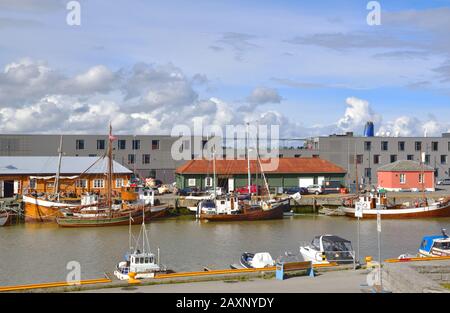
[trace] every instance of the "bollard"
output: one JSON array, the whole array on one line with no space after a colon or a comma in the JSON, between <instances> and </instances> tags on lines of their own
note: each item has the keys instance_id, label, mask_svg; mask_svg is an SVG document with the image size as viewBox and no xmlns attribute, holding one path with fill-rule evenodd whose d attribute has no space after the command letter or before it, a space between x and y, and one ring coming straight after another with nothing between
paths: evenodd
<instances>
[{"instance_id":1,"label":"bollard","mask_svg":"<svg viewBox=\"0 0 450 313\"><path fill-rule=\"evenodd\" d=\"M139 280L135 279L136 275L136 273L135 272L131 272L128 274L129 278L128 283L131 284L140 284L141 282Z\"/></svg>"}]
</instances>

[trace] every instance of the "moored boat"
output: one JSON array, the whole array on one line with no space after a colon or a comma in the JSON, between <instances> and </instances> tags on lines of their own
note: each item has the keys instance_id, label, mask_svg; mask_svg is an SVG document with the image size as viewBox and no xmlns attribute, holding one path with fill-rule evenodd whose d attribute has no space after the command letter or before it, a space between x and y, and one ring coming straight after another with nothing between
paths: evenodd
<instances>
[{"instance_id":1,"label":"moored boat","mask_svg":"<svg viewBox=\"0 0 450 313\"><path fill-rule=\"evenodd\" d=\"M305 261L310 261L314 264L328 264L332 262L335 262L339 264L349 264L355 262L355 255L350 241L335 235L324 235L320 236L316 236L313 240L310 245L300 247L300 253Z\"/></svg>"},{"instance_id":2,"label":"moored boat","mask_svg":"<svg viewBox=\"0 0 450 313\"><path fill-rule=\"evenodd\" d=\"M450 197L440 199L430 204L426 199L415 201L414 205L407 204L391 206L387 205L386 195L375 194L371 193L370 195L361 196L358 201L355 202L355 206L359 205L364 208L362 209L363 218L369 219L377 217L378 212L383 219L423 218L450 217ZM347 216L355 217L356 207L345 206L340 208Z\"/></svg>"},{"instance_id":3,"label":"moored boat","mask_svg":"<svg viewBox=\"0 0 450 313\"><path fill-rule=\"evenodd\" d=\"M450 239L444 228L441 235L429 236L425 236L422 240L421 245L419 249L419 257L439 257L450 256Z\"/></svg>"},{"instance_id":4,"label":"moored boat","mask_svg":"<svg viewBox=\"0 0 450 313\"><path fill-rule=\"evenodd\" d=\"M144 216L141 223L141 227L138 238L136 239L135 248L131 247L131 236L132 238L131 230L132 218L129 218L129 236L130 252L125 255L125 260L118 263L114 272L114 275L120 280L127 280L131 278L136 279L145 279L154 278L155 273L161 273L166 272L165 266L161 265L159 261L159 248L157 256L153 253L151 251L146 228L145 223L145 211L143 210L142 212ZM130 275L131 272L135 275Z\"/></svg>"},{"instance_id":5,"label":"moored boat","mask_svg":"<svg viewBox=\"0 0 450 313\"><path fill-rule=\"evenodd\" d=\"M250 253L246 252L241 255L240 261L240 265L245 268L263 268L275 266L275 262L270 254L266 252L260 253Z\"/></svg>"},{"instance_id":6,"label":"moored boat","mask_svg":"<svg viewBox=\"0 0 450 313\"><path fill-rule=\"evenodd\" d=\"M5 226L9 225L10 221L10 217L8 212L4 211L6 212L0 212L0 228L1 226Z\"/></svg>"}]
</instances>

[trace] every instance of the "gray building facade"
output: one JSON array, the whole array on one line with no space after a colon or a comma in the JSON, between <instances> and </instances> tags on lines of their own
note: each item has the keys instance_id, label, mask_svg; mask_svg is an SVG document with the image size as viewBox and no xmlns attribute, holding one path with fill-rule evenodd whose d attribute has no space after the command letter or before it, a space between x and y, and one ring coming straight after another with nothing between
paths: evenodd
<instances>
[{"instance_id":1,"label":"gray building facade","mask_svg":"<svg viewBox=\"0 0 450 313\"><path fill-rule=\"evenodd\" d=\"M450 134L445 133L440 137L368 137L354 136L352 132L344 135L333 135L326 137L318 137L310 140L311 153L316 153L322 158L328 160L346 169L348 174L346 179L348 184L354 183L357 177L360 184L377 185L377 171L381 166L401 160L409 160L421 162L421 154L425 155L425 164L435 169L436 179L450 178Z\"/></svg>"}]
</instances>

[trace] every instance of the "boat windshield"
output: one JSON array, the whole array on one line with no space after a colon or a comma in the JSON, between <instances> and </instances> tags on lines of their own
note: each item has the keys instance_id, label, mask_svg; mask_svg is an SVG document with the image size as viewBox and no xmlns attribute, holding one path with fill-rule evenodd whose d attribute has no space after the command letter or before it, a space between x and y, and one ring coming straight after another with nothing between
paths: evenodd
<instances>
[{"instance_id":1,"label":"boat windshield","mask_svg":"<svg viewBox=\"0 0 450 313\"><path fill-rule=\"evenodd\" d=\"M342 252L347 251L352 251L352 247L351 242L345 240L340 238L330 238L324 237L323 240L323 245L324 251L338 251Z\"/></svg>"},{"instance_id":2,"label":"boat windshield","mask_svg":"<svg viewBox=\"0 0 450 313\"><path fill-rule=\"evenodd\" d=\"M450 241L447 241L443 242L435 242L433 248L445 250L450 250Z\"/></svg>"}]
</instances>

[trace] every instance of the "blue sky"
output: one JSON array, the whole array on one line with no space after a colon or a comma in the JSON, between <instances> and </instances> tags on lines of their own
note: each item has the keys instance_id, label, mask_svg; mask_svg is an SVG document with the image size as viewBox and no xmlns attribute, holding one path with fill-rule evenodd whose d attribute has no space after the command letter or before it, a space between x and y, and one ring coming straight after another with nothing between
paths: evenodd
<instances>
[{"instance_id":1,"label":"blue sky","mask_svg":"<svg viewBox=\"0 0 450 313\"><path fill-rule=\"evenodd\" d=\"M437 134L449 130L450 102L450 1L381 1L381 26L369 26L366 21L368 1L207 1L203 0L189 1L107 1L99 0L81 1L81 26L66 25L66 0L2 0L0 4L0 66L5 69L0 75L0 132L103 132L102 124L113 118L119 131L140 133L169 132L173 124L201 119L208 123L239 123L245 120L257 120L281 124L286 135L305 136L352 130L359 132L367 119L375 120L379 131L404 135ZM41 121L30 127L32 119Z\"/></svg>"}]
</instances>

